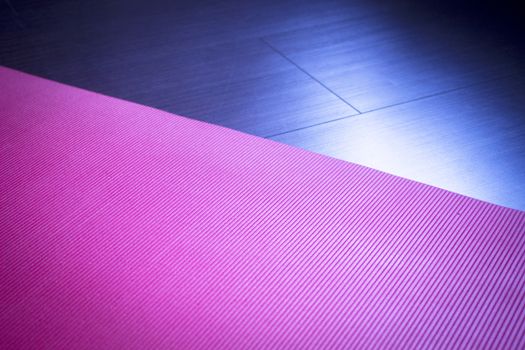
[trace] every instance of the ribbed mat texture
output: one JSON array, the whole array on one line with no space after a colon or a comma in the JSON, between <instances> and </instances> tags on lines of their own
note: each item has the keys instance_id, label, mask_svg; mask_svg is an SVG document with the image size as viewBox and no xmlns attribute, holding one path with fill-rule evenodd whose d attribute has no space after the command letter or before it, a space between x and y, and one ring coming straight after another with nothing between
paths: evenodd
<instances>
[{"instance_id":1,"label":"ribbed mat texture","mask_svg":"<svg viewBox=\"0 0 525 350\"><path fill-rule=\"evenodd\" d=\"M0 67L0 349L292 349L365 349L486 348L524 349L525 345L525 213L480 201L370 169L245 134L38 78Z\"/></svg>"}]
</instances>

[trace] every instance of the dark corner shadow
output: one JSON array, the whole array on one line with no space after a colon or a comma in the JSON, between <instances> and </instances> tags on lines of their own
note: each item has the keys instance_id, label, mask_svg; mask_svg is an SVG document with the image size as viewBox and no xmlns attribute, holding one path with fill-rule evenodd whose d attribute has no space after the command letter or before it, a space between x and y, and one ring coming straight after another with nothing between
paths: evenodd
<instances>
[{"instance_id":1,"label":"dark corner shadow","mask_svg":"<svg viewBox=\"0 0 525 350\"><path fill-rule=\"evenodd\" d=\"M490 32L505 41L520 46L522 50L525 48L525 8L522 2L515 0L405 0L404 4L418 10L433 13L437 15L458 17L466 24L481 32Z\"/></svg>"}]
</instances>

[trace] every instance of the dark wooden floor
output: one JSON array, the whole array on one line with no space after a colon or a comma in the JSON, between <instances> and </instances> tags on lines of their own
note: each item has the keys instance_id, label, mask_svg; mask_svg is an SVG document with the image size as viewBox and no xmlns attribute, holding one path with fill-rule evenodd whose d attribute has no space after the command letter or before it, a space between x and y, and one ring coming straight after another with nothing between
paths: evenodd
<instances>
[{"instance_id":1,"label":"dark wooden floor","mask_svg":"<svg viewBox=\"0 0 525 350\"><path fill-rule=\"evenodd\" d=\"M440 6L439 2L343 0L217 1L137 1L109 0L96 2L74 1L34 1L0 0L0 64L54 80L269 138L368 166L488 201L525 210L525 84L521 28L508 27L508 14L465 2L461 6Z\"/></svg>"}]
</instances>

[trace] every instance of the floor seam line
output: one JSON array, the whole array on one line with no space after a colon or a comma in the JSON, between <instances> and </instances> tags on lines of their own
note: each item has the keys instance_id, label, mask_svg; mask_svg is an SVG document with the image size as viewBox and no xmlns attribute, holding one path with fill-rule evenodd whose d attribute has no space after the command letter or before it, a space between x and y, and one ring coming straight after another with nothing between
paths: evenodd
<instances>
[{"instance_id":1,"label":"floor seam line","mask_svg":"<svg viewBox=\"0 0 525 350\"><path fill-rule=\"evenodd\" d=\"M415 102L429 98L431 98L466 89L487 83L493 81L505 79L510 77L514 74L511 74L502 76L489 79L463 86L451 89L428 95L423 96L406 101L401 102L380 107L355 114L348 115L318 123L299 128L294 129L279 133L262 137L268 139L279 136L294 132L303 130L330 123L352 118L353 117L361 116L365 116L370 113L382 110Z\"/></svg>"},{"instance_id":2,"label":"floor seam line","mask_svg":"<svg viewBox=\"0 0 525 350\"><path fill-rule=\"evenodd\" d=\"M359 115L363 113L355 107L341 96L334 91L328 87L318 79L311 74L279 50L272 45L262 37L258 38L276 53L278 54L310 78L316 82L333 95L348 106L355 110Z\"/></svg>"}]
</instances>

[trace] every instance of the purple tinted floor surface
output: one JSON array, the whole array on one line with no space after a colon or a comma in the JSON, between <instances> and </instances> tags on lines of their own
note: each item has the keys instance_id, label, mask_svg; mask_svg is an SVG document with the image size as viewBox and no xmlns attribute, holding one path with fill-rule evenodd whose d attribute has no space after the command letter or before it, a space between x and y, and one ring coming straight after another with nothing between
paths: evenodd
<instances>
[{"instance_id":1,"label":"purple tinted floor surface","mask_svg":"<svg viewBox=\"0 0 525 350\"><path fill-rule=\"evenodd\" d=\"M525 212L505 208L363 167L230 130L31 76L0 67L0 192L1 196L0 345L2 349L166 348L189 349L299 348L525 348L525 325Z\"/></svg>"}]
</instances>

